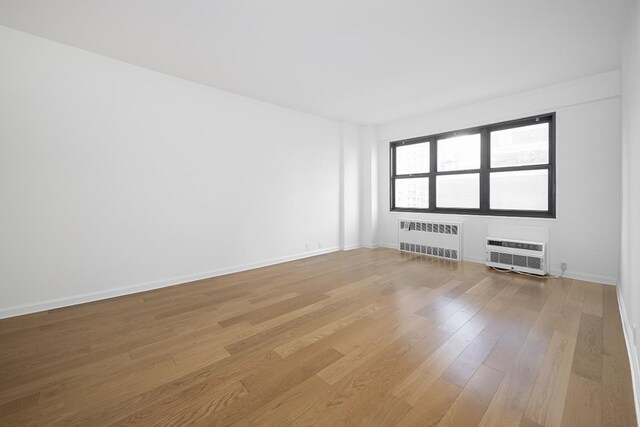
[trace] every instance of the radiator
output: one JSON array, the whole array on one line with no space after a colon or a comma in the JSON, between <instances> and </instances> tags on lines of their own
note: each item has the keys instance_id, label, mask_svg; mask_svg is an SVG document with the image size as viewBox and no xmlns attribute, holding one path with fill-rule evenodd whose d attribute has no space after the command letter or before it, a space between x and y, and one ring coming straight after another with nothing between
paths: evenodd
<instances>
[{"instance_id":1,"label":"radiator","mask_svg":"<svg viewBox=\"0 0 640 427\"><path fill-rule=\"evenodd\" d=\"M399 250L401 251L441 258L452 260L462 260L462 223L456 222L441 222L400 219L398 228L399 230Z\"/></svg>"}]
</instances>

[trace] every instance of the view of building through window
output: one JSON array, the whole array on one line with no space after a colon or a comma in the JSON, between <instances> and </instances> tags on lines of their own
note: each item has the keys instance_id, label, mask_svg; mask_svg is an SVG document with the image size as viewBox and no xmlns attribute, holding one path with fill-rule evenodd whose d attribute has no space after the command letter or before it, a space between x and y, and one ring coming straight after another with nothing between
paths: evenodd
<instances>
[{"instance_id":1,"label":"view of building through window","mask_svg":"<svg viewBox=\"0 0 640 427\"><path fill-rule=\"evenodd\" d=\"M396 206L408 208L429 208L429 178L413 178L411 179L407 179L399 180L396 186L396 190L395 194L396 200L395 202Z\"/></svg>"},{"instance_id":2,"label":"view of building through window","mask_svg":"<svg viewBox=\"0 0 640 427\"><path fill-rule=\"evenodd\" d=\"M549 123L543 123L535 125L514 128L491 132L490 138L491 142L491 168L541 164L547 164L549 160L549 143L548 139L549 131Z\"/></svg>"}]
</instances>

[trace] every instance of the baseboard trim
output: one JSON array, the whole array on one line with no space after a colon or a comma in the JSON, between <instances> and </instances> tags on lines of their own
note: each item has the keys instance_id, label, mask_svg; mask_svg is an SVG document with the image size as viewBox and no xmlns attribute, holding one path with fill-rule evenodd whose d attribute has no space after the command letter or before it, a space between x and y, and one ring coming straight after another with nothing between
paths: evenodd
<instances>
[{"instance_id":1,"label":"baseboard trim","mask_svg":"<svg viewBox=\"0 0 640 427\"><path fill-rule=\"evenodd\" d=\"M582 273L571 271L565 271L562 277L570 279L585 281L595 283L612 286L616 286L617 280L613 278L596 275ZM554 275L562 275L562 270L553 269L549 272Z\"/></svg>"},{"instance_id":2,"label":"baseboard trim","mask_svg":"<svg viewBox=\"0 0 640 427\"><path fill-rule=\"evenodd\" d=\"M342 250L345 251L362 248L363 246L360 244L349 244L351 245L346 245L342 247Z\"/></svg>"},{"instance_id":3,"label":"baseboard trim","mask_svg":"<svg viewBox=\"0 0 640 427\"><path fill-rule=\"evenodd\" d=\"M377 244L373 247L382 247L392 249L398 249L398 245L397 244L385 243L380 243L378 244Z\"/></svg>"},{"instance_id":4,"label":"baseboard trim","mask_svg":"<svg viewBox=\"0 0 640 427\"><path fill-rule=\"evenodd\" d=\"M619 284L616 288L616 292L619 309L622 322L624 337L630 364L636 416L640 415L640 365L635 345L633 345L633 333L631 324L628 319L625 303L621 293Z\"/></svg>"},{"instance_id":5,"label":"baseboard trim","mask_svg":"<svg viewBox=\"0 0 640 427\"><path fill-rule=\"evenodd\" d=\"M131 286L116 288L103 291L84 294L44 301L36 303L10 307L0 309L0 319L29 314L64 307L132 294L191 282L244 271L325 254L341 250L338 246L291 255L222 269L190 275L175 277L158 281L148 282Z\"/></svg>"}]
</instances>

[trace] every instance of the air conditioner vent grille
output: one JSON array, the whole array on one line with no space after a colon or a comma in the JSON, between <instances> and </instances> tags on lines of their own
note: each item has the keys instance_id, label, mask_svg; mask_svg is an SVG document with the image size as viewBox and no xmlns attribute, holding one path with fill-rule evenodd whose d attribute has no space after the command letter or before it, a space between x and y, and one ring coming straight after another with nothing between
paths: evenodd
<instances>
[{"instance_id":1,"label":"air conditioner vent grille","mask_svg":"<svg viewBox=\"0 0 640 427\"><path fill-rule=\"evenodd\" d=\"M542 260L541 258L531 257L527 257L527 267L530 268L537 269L541 269L542 267L541 262L542 264Z\"/></svg>"},{"instance_id":2,"label":"air conditioner vent grille","mask_svg":"<svg viewBox=\"0 0 640 427\"><path fill-rule=\"evenodd\" d=\"M522 255L515 255L514 253L513 258L513 265L521 267L527 267L527 257Z\"/></svg>"},{"instance_id":3,"label":"air conditioner vent grille","mask_svg":"<svg viewBox=\"0 0 640 427\"><path fill-rule=\"evenodd\" d=\"M512 266L517 267L524 267L537 270L542 270L542 265L543 259L538 257L525 256L521 255L511 254L496 252L491 251L489 255L490 262L502 264L506 267Z\"/></svg>"},{"instance_id":4,"label":"air conditioner vent grille","mask_svg":"<svg viewBox=\"0 0 640 427\"><path fill-rule=\"evenodd\" d=\"M499 263L504 264L512 265L513 263L513 258L512 254L500 253L499 254Z\"/></svg>"},{"instance_id":5,"label":"air conditioner vent grille","mask_svg":"<svg viewBox=\"0 0 640 427\"><path fill-rule=\"evenodd\" d=\"M543 247L541 244L525 242L519 242L499 240L488 240L487 243L488 246L504 247L504 248L519 249L535 251L542 251Z\"/></svg>"}]
</instances>

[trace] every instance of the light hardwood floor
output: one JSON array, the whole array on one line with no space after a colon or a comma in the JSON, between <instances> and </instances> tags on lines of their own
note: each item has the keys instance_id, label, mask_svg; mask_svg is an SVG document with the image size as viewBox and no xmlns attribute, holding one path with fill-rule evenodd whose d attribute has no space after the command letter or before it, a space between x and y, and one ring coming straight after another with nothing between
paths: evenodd
<instances>
[{"instance_id":1,"label":"light hardwood floor","mask_svg":"<svg viewBox=\"0 0 640 427\"><path fill-rule=\"evenodd\" d=\"M636 425L628 361L614 287L571 280L543 280L496 272L478 264L437 260L386 249L364 249L335 253L153 291L0 321L0 425L181 425L196 422L207 425L352 425L485 426Z\"/></svg>"}]
</instances>

